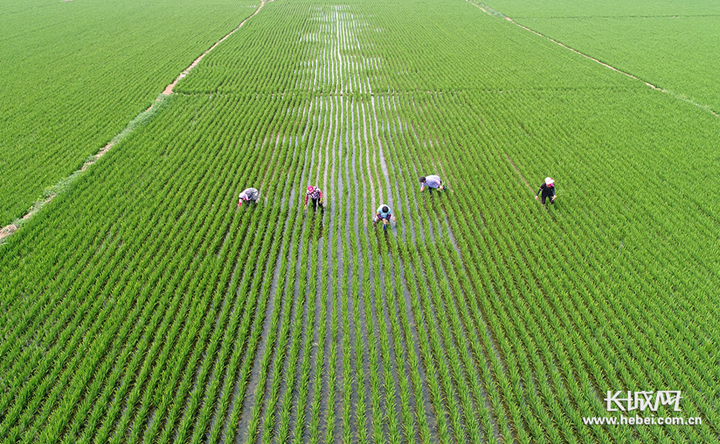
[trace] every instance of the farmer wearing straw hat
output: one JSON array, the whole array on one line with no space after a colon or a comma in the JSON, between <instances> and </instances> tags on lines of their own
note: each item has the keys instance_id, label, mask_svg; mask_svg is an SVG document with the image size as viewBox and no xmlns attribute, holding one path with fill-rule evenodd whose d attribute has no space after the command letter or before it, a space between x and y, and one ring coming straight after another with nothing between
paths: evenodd
<instances>
[{"instance_id":1,"label":"farmer wearing straw hat","mask_svg":"<svg viewBox=\"0 0 720 444\"><path fill-rule=\"evenodd\" d=\"M376 210L376 214L373 220L373 224L375 227L378 221L383 220L383 229L386 230L389 222L391 218L391 211L388 205L383 204Z\"/></svg>"},{"instance_id":2,"label":"farmer wearing straw hat","mask_svg":"<svg viewBox=\"0 0 720 444\"><path fill-rule=\"evenodd\" d=\"M542 192L542 205L546 208L545 204L546 198L550 197L550 203L553 204L556 198L554 184L554 180L550 177L546 177L544 183L540 187L534 199L538 200L538 195Z\"/></svg>"},{"instance_id":3,"label":"farmer wearing straw hat","mask_svg":"<svg viewBox=\"0 0 720 444\"><path fill-rule=\"evenodd\" d=\"M308 186L304 200L304 204L305 204L304 208L307 209L309 199L311 201L314 209L318 207L323 208L322 203L322 193L320 189L316 186Z\"/></svg>"},{"instance_id":4,"label":"farmer wearing straw hat","mask_svg":"<svg viewBox=\"0 0 720 444\"><path fill-rule=\"evenodd\" d=\"M238 209L245 202L251 202L256 203L259 198L259 191L254 188L248 188L243 191L239 196Z\"/></svg>"},{"instance_id":5,"label":"farmer wearing straw hat","mask_svg":"<svg viewBox=\"0 0 720 444\"><path fill-rule=\"evenodd\" d=\"M430 194L434 188L441 191L445 189L439 176L435 175L431 175L426 177L420 177L421 189L420 191L423 192L426 186L428 187Z\"/></svg>"}]
</instances>

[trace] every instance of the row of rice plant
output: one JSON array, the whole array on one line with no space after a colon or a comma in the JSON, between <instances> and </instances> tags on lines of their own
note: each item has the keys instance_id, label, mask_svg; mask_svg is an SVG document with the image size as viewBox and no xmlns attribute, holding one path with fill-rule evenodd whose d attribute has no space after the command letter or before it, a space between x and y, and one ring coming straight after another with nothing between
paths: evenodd
<instances>
[{"instance_id":1,"label":"row of rice plant","mask_svg":"<svg viewBox=\"0 0 720 444\"><path fill-rule=\"evenodd\" d=\"M691 167L707 156L716 127L642 88L567 55L464 2L381 4L358 1L343 5L275 0L200 65L148 125L137 130L2 247L0 371L6 374L0 399L0 433L16 441L128 442L526 442L714 442L716 359L710 350L718 335L711 285L719 267L704 239L714 236L712 192L702 196L686 193L694 204L682 214L665 198L664 166L682 144L692 143L697 157L680 161L679 177L692 179ZM582 417L606 415L602 398L607 390L667 389L683 389L683 415L704 417L705 426L684 428L584 426ZM547 212L532 197L545 175L556 177L559 199ZM439 173L450 187L443 193L419 193L418 176ZM302 210L306 185L319 185L325 196L325 210ZM396 217L386 232L370 223L376 206L390 204ZM260 202L237 207L237 193L250 185L261 190ZM634 135L644 126L658 131L646 141Z\"/></svg>"}]
</instances>

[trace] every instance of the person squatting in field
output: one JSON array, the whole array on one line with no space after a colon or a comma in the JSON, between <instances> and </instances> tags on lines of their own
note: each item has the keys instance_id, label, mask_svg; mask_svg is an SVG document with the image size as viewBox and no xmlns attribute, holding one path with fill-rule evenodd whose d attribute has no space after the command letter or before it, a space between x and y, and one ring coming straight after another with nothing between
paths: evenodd
<instances>
[{"instance_id":1,"label":"person squatting in field","mask_svg":"<svg viewBox=\"0 0 720 444\"><path fill-rule=\"evenodd\" d=\"M376 210L376 214L373 220L374 227L380 220L383 220L383 229L386 230L391 217L391 211L388 205L383 204Z\"/></svg>"},{"instance_id":2,"label":"person squatting in field","mask_svg":"<svg viewBox=\"0 0 720 444\"><path fill-rule=\"evenodd\" d=\"M554 181L551 177L546 177L544 183L540 187L534 199L538 200L538 194L542 193L542 204L546 209L546 199L550 197L550 203L553 204L556 198L554 185Z\"/></svg>"},{"instance_id":3,"label":"person squatting in field","mask_svg":"<svg viewBox=\"0 0 720 444\"><path fill-rule=\"evenodd\" d=\"M304 208L307 209L308 204L308 200L310 200L314 209L318 207L323 208L322 197L322 193L320 189L316 186L308 186L306 194L304 200Z\"/></svg>"},{"instance_id":4,"label":"person squatting in field","mask_svg":"<svg viewBox=\"0 0 720 444\"><path fill-rule=\"evenodd\" d=\"M432 194L432 189L436 189L440 191L444 190L444 186L439 176L435 175L431 175L426 177L420 177L421 189L422 193L427 185L430 193Z\"/></svg>"},{"instance_id":5,"label":"person squatting in field","mask_svg":"<svg viewBox=\"0 0 720 444\"><path fill-rule=\"evenodd\" d=\"M256 203L259 198L259 191L254 188L249 188L244 190L244 191L240 193L238 207L239 209L244 202L251 202Z\"/></svg>"}]
</instances>

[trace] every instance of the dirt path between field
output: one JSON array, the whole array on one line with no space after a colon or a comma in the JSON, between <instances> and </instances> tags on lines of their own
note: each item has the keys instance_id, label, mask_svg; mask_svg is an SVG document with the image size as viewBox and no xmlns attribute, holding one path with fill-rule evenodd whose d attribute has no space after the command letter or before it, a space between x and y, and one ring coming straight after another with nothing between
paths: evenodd
<instances>
[{"instance_id":1,"label":"dirt path between field","mask_svg":"<svg viewBox=\"0 0 720 444\"><path fill-rule=\"evenodd\" d=\"M114 137L107 145L86 161L80 169L75 171L69 176L62 179L51 188L54 191L42 199L37 201L29 211L19 219L8 225L0 229L0 243L17 231L23 223L27 221L47 204L53 200L62 189L75 180L93 164L113 148L118 142L131 133L136 127L140 126L159 109L165 97L174 94L173 90L178 81L187 76L190 71L199 64L201 60L221 43L227 39L239 29L250 19L260 12L267 0L261 0L261 3L254 13L241 22L238 26L214 44L199 57L187 68L169 85L165 89L152 104L149 108L132 119L124 129Z\"/></svg>"},{"instance_id":2,"label":"dirt path between field","mask_svg":"<svg viewBox=\"0 0 720 444\"><path fill-rule=\"evenodd\" d=\"M717 117L720 117L720 115L708 106L700 104L682 95L672 92L641 79L636 76L626 72L566 45L550 37L532 29L515 21L511 18L499 12L494 10L486 5L473 3L472 1L466 0L472 5L480 9L485 13L494 17L502 18L519 27L573 52L585 58L593 61L607 68L624 75L632 79L640 81L649 87L653 89L670 95L677 99L688 103L707 111Z\"/></svg>"},{"instance_id":3,"label":"dirt path between field","mask_svg":"<svg viewBox=\"0 0 720 444\"><path fill-rule=\"evenodd\" d=\"M25 214L20 220L6 226L0 229L0 243L7 237L13 234L18 230L20 225L24 222L28 220L35 214L45 205L51 201L57 194L52 194L43 200L37 202L28 213Z\"/></svg>"},{"instance_id":4,"label":"dirt path between field","mask_svg":"<svg viewBox=\"0 0 720 444\"><path fill-rule=\"evenodd\" d=\"M165 89L162 94L167 95L173 94L173 90L178 81L187 76L191 70L197 66L205 56L213 50L220 44L241 28L246 22L259 13L265 4L265 0L261 0L261 3L257 10L249 17L243 21L233 30L217 42L200 56L187 68L170 84ZM270 1L274 0L267 0Z\"/></svg>"},{"instance_id":5,"label":"dirt path between field","mask_svg":"<svg viewBox=\"0 0 720 444\"><path fill-rule=\"evenodd\" d=\"M9 225L0 229L0 241L4 240L7 237L11 235L15 232L17 231L18 227L16 224L9 224Z\"/></svg>"}]
</instances>

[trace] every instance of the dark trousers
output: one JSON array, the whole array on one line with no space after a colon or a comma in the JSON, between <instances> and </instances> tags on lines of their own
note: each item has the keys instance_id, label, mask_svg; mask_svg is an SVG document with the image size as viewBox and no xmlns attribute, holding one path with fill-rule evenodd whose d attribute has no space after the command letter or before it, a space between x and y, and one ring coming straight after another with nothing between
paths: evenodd
<instances>
[{"instance_id":1,"label":"dark trousers","mask_svg":"<svg viewBox=\"0 0 720 444\"><path fill-rule=\"evenodd\" d=\"M309 200L309 204L311 205L313 209L317 209L318 207L322 208L322 206L319 201L320 201L320 199L316 199L310 198Z\"/></svg>"},{"instance_id":2,"label":"dark trousers","mask_svg":"<svg viewBox=\"0 0 720 444\"><path fill-rule=\"evenodd\" d=\"M429 186L427 187L430 194L432 194L433 190L438 191L439 193L440 189L438 188L436 189ZM442 187L442 182L440 182L440 186Z\"/></svg>"},{"instance_id":3,"label":"dark trousers","mask_svg":"<svg viewBox=\"0 0 720 444\"><path fill-rule=\"evenodd\" d=\"M553 204L554 204L554 200L552 199L554 196L554 195L543 193L542 194L542 203L544 206L546 202L546 198L550 198L550 203Z\"/></svg>"}]
</instances>

